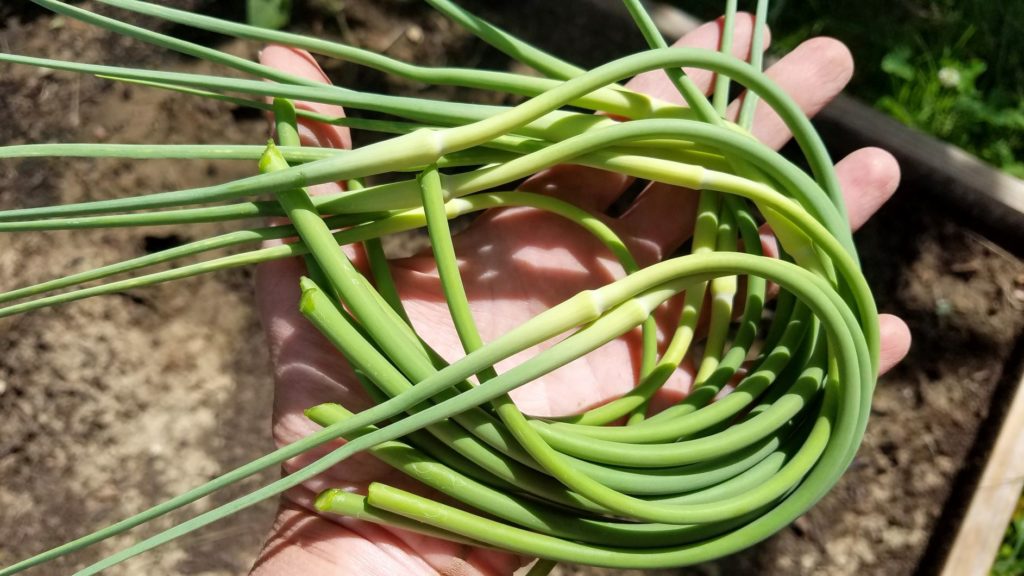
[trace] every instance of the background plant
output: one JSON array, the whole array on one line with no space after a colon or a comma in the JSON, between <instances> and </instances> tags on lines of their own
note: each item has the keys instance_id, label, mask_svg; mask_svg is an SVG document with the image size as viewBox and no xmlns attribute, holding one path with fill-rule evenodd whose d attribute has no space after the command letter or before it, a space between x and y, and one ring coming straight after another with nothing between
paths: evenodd
<instances>
[{"instance_id":1,"label":"background plant","mask_svg":"<svg viewBox=\"0 0 1024 576\"><path fill-rule=\"evenodd\" d=\"M291 0L247 0L246 10L248 23L257 26L273 29L279 29L285 27L290 21L292 9L292 4Z\"/></svg>"},{"instance_id":2,"label":"background plant","mask_svg":"<svg viewBox=\"0 0 1024 576\"><path fill-rule=\"evenodd\" d=\"M1024 176L1024 57L1013 41L1024 32L1024 3L944 0L867 1L854 3L813 0L798 3L785 1L775 3L769 21L775 34L775 48L784 52L802 39L817 35L831 35L843 41L853 51L858 67L849 92L887 112L905 124L942 138L1017 176ZM716 9L711 1L677 3L680 7L710 18Z\"/></svg>"}]
</instances>

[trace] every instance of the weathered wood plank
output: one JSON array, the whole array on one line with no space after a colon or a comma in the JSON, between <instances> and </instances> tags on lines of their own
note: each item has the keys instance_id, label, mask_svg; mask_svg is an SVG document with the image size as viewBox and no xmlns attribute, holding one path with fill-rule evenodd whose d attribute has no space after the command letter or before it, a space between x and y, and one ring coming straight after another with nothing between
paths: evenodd
<instances>
[{"instance_id":1,"label":"weathered wood plank","mask_svg":"<svg viewBox=\"0 0 1024 576\"><path fill-rule=\"evenodd\" d=\"M988 575L1018 500L1024 488L1024 374L1019 382L1010 408L1006 415L979 482L941 572L942 576L984 576Z\"/></svg>"}]
</instances>

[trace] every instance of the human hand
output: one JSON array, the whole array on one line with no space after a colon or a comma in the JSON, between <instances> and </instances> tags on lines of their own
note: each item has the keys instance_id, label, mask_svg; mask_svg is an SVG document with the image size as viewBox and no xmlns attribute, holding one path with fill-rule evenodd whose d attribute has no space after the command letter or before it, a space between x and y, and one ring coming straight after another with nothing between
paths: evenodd
<instances>
[{"instance_id":1,"label":"human hand","mask_svg":"<svg viewBox=\"0 0 1024 576\"><path fill-rule=\"evenodd\" d=\"M316 494L324 488L350 488L363 492L371 481L408 486L404 476L363 453L284 496L272 534L255 567L254 574L509 574L523 562L519 556L468 547L343 517L317 515L311 504ZM483 339L487 342L579 291L608 283L622 273L611 256L589 233L567 225L559 217L527 207L486 212L454 240L467 295ZM355 412L371 404L340 354L298 313L300 260L265 263L257 272L257 297L270 344L277 386L273 419L273 436L279 445L291 443L319 429L302 411L324 401L337 401ZM603 216L631 182L625 176L574 166L559 166L532 177L522 189L555 196L598 214L625 239L643 266L668 256L688 239L696 205L696 193L656 183L644 191L620 218ZM626 336L510 394L520 408L531 415L562 415L581 411L627 392L635 383L639 338ZM805 42L767 72L811 116L843 89L853 71L847 49L835 40L820 38ZM448 316L432 257L429 253L391 262L392 272L415 328L445 358L458 358L464 353ZM860 227L888 198L898 185L899 169L890 155L879 149L861 149L836 165L853 228ZM310 78L328 81L308 54L271 46L260 55L263 63ZM909 348L909 331L898 318L882 315L882 371L899 361ZM777 149L791 134L768 107L758 106L753 134ZM304 146L350 147L348 129L318 124L304 124ZM629 87L678 103L679 97L662 72L636 77ZM692 378L692 366L683 366L669 381L654 405L674 402L684 395ZM709 48L718 46L721 22L707 24L684 37L675 45ZM753 20L741 14L736 21L734 54L748 53ZM710 89L711 74L689 71L697 85ZM659 310L660 321L675 321L679 305ZM330 115L341 115L340 108L317 104L302 105ZM344 248L358 267L365 268L365 259L359 250ZM287 463L289 472L310 462L311 454ZM338 185L326 185L313 192L338 191ZM770 249L773 242L766 232L765 244ZM516 363L515 357L496 368Z\"/></svg>"}]
</instances>

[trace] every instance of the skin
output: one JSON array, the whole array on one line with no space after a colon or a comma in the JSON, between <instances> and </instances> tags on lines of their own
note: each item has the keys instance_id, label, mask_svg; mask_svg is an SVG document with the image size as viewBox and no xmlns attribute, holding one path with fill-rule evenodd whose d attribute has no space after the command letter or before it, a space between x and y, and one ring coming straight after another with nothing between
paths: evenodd
<instances>
[{"instance_id":1,"label":"skin","mask_svg":"<svg viewBox=\"0 0 1024 576\"><path fill-rule=\"evenodd\" d=\"M363 491L372 480L410 488L408 480L368 455L361 455L283 497L275 524L252 573L259 576L332 574L487 575L509 574L529 560L508 554L472 548L336 516L320 516L312 511L312 498L321 490L332 486ZM623 273L594 239L555 216L523 208L486 212L454 240L472 310L485 342L581 290L603 285ZM305 408L327 401L337 401L356 412L370 404L341 355L298 314L298 279L305 271L301 260L267 262L257 272L257 300L269 341L276 383L272 434L279 445L290 443L318 429L301 413ZM694 192L657 184L647 187L621 217L608 217L603 214L631 182L624 176L573 166L560 166L533 176L521 189L556 196L601 215L629 244L643 265L669 255L687 240L696 204ZM632 333L511 394L524 413L557 416L577 412L622 394L635 384L640 340ZM848 49L836 40L818 37L802 44L766 72L791 95L811 117L841 91L852 75L853 65ZM443 356L453 361L463 354L445 305L430 252L391 262L393 274L416 330ZM893 194L899 181L899 168L890 154L877 148L864 148L842 159L836 166L854 230L858 228ZM262 63L325 82L329 82L309 54L271 45L261 55ZM881 317L883 373L905 357L910 344L910 332L900 319L886 314ZM753 134L776 149L791 138L780 119L762 104L757 110ZM351 147L347 129L309 123L300 126L305 146ZM630 87L676 103L681 99L662 72L642 75L629 83ZM692 365L680 368L654 403L655 409L684 396L692 376ZM721 21L707 24L678 41L676 46L717 47ZM735 55L741 56L749 52L752 18L741 13L736 20ZM674 321L679 299L659 310L659 322L666 327ZM284 469L291 471L324 453L326 448L288 463ZM712 74L691 70L696 84L710 90ZM301 104L308 109L340 116L341 108L318 104ZM359 249L344 247L357 266L365 269L365 257ZM769 230L764 230L763 239L767 251L775 246ZM337 191L338 185L324 185L313 193ZM497 367L499 372L524 358L515 358Z\"/></svg>"}]
</instances>

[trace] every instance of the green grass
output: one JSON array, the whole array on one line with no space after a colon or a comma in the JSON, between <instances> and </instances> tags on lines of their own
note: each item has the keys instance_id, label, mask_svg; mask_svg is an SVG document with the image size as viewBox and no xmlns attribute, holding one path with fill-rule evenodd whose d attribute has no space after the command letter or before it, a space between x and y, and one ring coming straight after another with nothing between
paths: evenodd
<instances>
[{"instance_id":1,"label":"green grass","mask_svg":"<svg viewBox=\"0 0 1024 576\"><path fill-rule=\"evenodd\" d=\"M991 572L992 576L1016 576L1024 573L1024 496L1022 496L1005 535Z\"/></svg>"}]
</instances>

